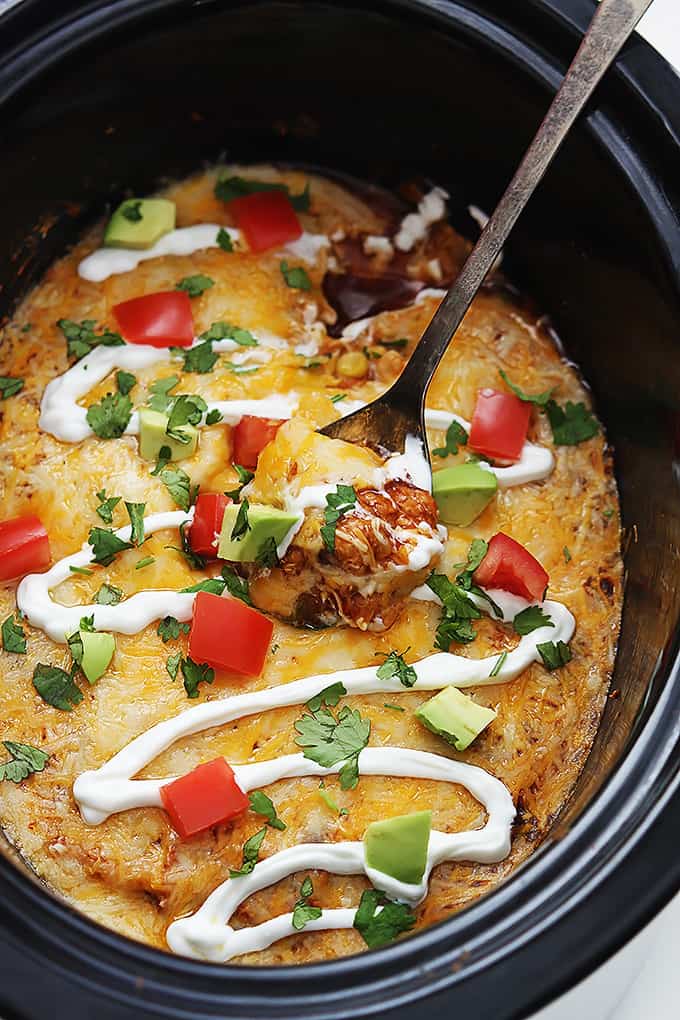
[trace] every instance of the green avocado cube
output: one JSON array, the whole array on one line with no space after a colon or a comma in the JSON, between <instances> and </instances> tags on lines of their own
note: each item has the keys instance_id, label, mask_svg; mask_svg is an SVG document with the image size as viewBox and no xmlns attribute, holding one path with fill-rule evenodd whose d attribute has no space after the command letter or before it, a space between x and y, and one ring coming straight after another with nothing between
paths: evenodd
<instances>
[{"instance_id":1,"label":"green avocado cube","mask_svg":"<svg viewBox=\"0 0 680 1020\"><path fill-rule=\"evenodd\" d=\"M115 650L115 640L112 634L105 632L92 632L80 630L79 635L83 649L83 653L80 666L89 683L93 684L104 674L110 663Z\"/></svg>"},{"instance_id":2,"label":"green avocado cube","mask_svg":"<svg viewBox=\"0 0 680 1020\"><path fill-rule=\"evenodd\" d=\"M497 478L492 472L481 467L476 463L464 463L433 472L433 495L438 506L441 519L446 523L461 526L467 526L478 517L493 498L497 489Z\"/></svg>"},{"instance_id":3,"label":"green avocado cube","mask_svg":"<svg viewBox=\"0 0 680 1020\"><path fill-rule=\"evenodd\" d=\"M457 688L451 686L445 688L432 698L422 704L415 714L417 719L426 727L449 742L459 751L465 751L474 740L496 717L497 713L493 710L478 704L471 698L461 693Z\"/></svg>"},{"instance_id":4,"label":"green avocado cube","mask_svg":"<svg viewBox=\"0 0 680 1020\"><path fill-rule=\"evenodd\" d=\"M164 235L175 229L176 217L175 203L165 199L133 199L126 200L120 204L111 217L104 233L104 245L109 246L137 249L149 249Z\"/></svg>"},{"instance_id":5,"label":"green avocado cube","mask_svg":"<svg viewBox=\"0 0 680 1020\"><path fill-rule=\"evenodd\" d=\"M190 424L181 425L181 432L188 437L188 443L182 443L168 436L166 431L169 419L167 415L144 406L139 412L139 453L146 460L157 461L162 448L167 447L170 452L168 457L172 461L178 461L192 456L196 451L198 444L198 429Z\"/></svg>"},{"instance_id":6,"label":"green avocado cube","mask_svg":"<svg viewBox=\"0 0 680 1020\"><path fill-rule=\"evenodd\" d=\"M366 830L363 838L366 865L407 884L419 884L426 870L429 839L431 827L431 811L424 811L371 823Z\"/></svg>"},{"instance_id":7,"label":"green avocado cube","mask_svg":"<svg viewBox=\"0 0 680 1020\"><path fill-rule=\"evenodd\" d=\"M270 539L277 546L281 543L291 529L299 520L299 515L286 512L273 507L261 504L250 504L247 511L247 519L248 529L240 537L231 538L240 509L241 504L233 504L226 507L223 519L218 549L219 558L235 562L254 562L267 544L271 545Z\"/></svg>"}]
</instances>

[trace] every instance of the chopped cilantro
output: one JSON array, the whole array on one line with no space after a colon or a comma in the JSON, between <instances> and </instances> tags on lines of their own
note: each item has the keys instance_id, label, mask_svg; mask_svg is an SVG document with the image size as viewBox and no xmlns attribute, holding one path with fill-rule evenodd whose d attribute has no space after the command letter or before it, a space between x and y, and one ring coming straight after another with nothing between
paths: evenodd
<instances>
[{"instance_id":1,"label":"chopped cilantro","mask_svg":"<svg viewBox=\"0 0 680 1020\"><path fill-rule=\"evenodd\" d=\"M507 651L502 651L489 674L489 677L495 677L499 674L502 667L507 658Z\"/></svg>"},{"instance_id":2,"label":"chopped cilantro","mask_svg":"<svg viewBox=\"0 0 680 1020\"><path fill-rule=\"evenodd\" d=\"M248 518L249 502L245 497L240 503L238 512L229 538L233 541L240 540L251 528Z\"/></svg>"},{"instance_id":3,"label":"chopped cilantro","mask_svg":"<svg viewBox=\"0 0 680 1020\"><path fill-rule=\"evenodd\" d=\"M188 511L194 500L195 494L192 490L191 480L184 470L180 468L167 466L160 469L160 478L177 506L184 511Z\"/></svg>"},{"instance_id":4,"label":"chopped cilantro","mask_svg":"<svg viewBox=\"0 0 680 1020\"><path fill-rule=\"evenodd\" d=\"M129 200L122 205L120 209L121 215L129 221L132 222L140 222L143 218L143 214L141 211L142 200Z\"/></svg>"},{"instance_id":5,"label":"chopped cilantro","mask_svg":"<svg viewBox=\"0 0 680 1020\"><path fill-rule=\"evenodd\" d=\"M336 814L339 815L341 810L332 796L325 787L323 780L319 783L318 794L320 798L327 807Z\"/></svg>"},{"instance_id":6,"label":"chopped cilantro","mask_svg":"<svg viewBox=\"0 0 680 1020\"><path fill-rule=\"evenodd\" d=\"M259 371L259 366L248 366L239 364L229 361L225 361L224 365L232 374L239 375L253 374Z\"/></svg>"},{"instance_id":7,"label":"chopped cilantro","mask_svg":"<svg viewBox=\"0 0 680 1020\"><path fill-rule=\"evenodd\" d=\"M172 680L176 679L182 657L181 651L169 656L166 661L166 669Z\"/></svg>"},{"instance_id":8,"label":"chopped cilantro","mask_svg":"<svg viewBox=\"0 0 680 1020\"><path fill-rule=\"evenodd\" d=\"M4 400L19 393L24 388L24 380L18 377L0 376L0 399Z\"/></svg>"},{"instance_id":9,"label":"chopped cilantro","mask_svg":"<svg viewBox=\"0 0 680 1020\"><path fill-rule=\"evenodd\" d=\"M149 386L149 397L148 404L152 409L161 413L165 413L172 402L173 398L170 395L171 390L175 388L179 382L179 377L175 375L156 380Z\"/></svg>"},{"instance_id":10,"label":"chopped cilantro","mask_svg":"<svg viewBox=\"0 0 680 1020\"><path fill-rule=\"evenodd\" d=\"M75 683L71 674L58 667L40 663L35 668L33 675L33 685L42 699L49 704L63 711L71 711L73 707L82 701L83 695Z\"/></svg>"},{"instance_id":11,"label":"chopped cilantro","mask_svg":"<svg viewBox=\"0 0 680 1020\"><path fill-rule=\"evenodd\" d=\"M231 253L234 249L232 240L228 230L221 226L217 233L216 240L218 245L223 251Z\"/></svg>"},{"instance_id":12,"label":"chopped cilantro","mask_svg":"<svg viewBox=\"0 0 680 1020\"><path fill-rule=\"evenodd\" d=\"M401 654L392 649L389 653L382 664L377 671L377 677L382 680L386 680L396 677L402 685L409 688L413 686L417 679L417 674L413 666L407 664Z\"/></svg>"},{"instance_id":13,"label":"chopped cilantro","mask_svg":"<svg viewBox=\"0 0 680 1020\"><path fill-rule=\"evenodd\" d=\"M131 528L130 541L132 545L139 547L145 541L144 522L145 503L134 503L125 501L125 505L130 519Z\"/></svg>"},{"instance_id":14,"label":"chopped cilantro","mask_svg":"<svg viewBox=\"0 0 680 1020\"><path fill-rule=\"evenodd\" d=\"M258 346L258 341L249 330L234 326L226 322L220 321L213 323L208 330L200 335L199 339L202 341L218 341L228 339L233 340L237 345L245 347L251 347Z\"/></svg>"},{"instance_id":15,"label":"chopped cilantro","mask_svg":"<svg viewBox=\"0 0 680 1020\"><path fill-rule=\"evenodd\" d=\"M259 830L244 843L242 851L242 864L240 868L236 869L229 869L229 875L232 879L245 876L252 873L259 858L259 852L267 831L266 826Z\"/></svg>"},{"instance_id":16,"label":"chopped cilantro","mask_svg":"<svg viewBox=\"0 0 680 1020\"><path fill-rule=\"evenodd\" d=\"M466 431L458 421L453 420L446 431L445 444L443 447L433 448L432 454L442 458L457 454L460 446L466 445L468 440L468 435Z\"/></svg>"},{"instance_id":17,"label":"chopped cilantro","mask_svg":"<svg viewBox=\"0 0 680 1020\"><path fill-rule=\"evenodd\" d=\"M205 566L205 559L192 550L187 532L187 528L191 522L187 520L182 522L179 526L179 531L181 546L179 547L171 545L164 547L179 552L193 569L203 569Z\"/></svg>"},{"instance_id":18,"label":"chopped cilantro","mask_svg":"<svg viewBox=\"0 0 680 1020\"><path fill-rule=\"evenodd\" d=\"M69 571L72 573L86 576L90 576L93 574L93 570L89 568L75 566L73 565L69 565Z\"/></svg>"},{"instance_id":19,"label":"chopped cilantro","mask_svg":"<svg viewBox=\"0 0 680 1020\"><path fill-rule=\"evenodd\" d=\"M565 562L567 563L571 561L572 557L571 553L568 547L565 545L563 548L563 554Z\"/></svg>"},{"instance_id":20,"label":"chopped cilantro","mask_svg":"<svg viewBox=\"0 0 680 1020\"><path fill-rule=\"evenodd\" d=\"M536 646L546 668L550 671L552 671L564 665L571 660L572 656L571 651L568 645L562 641L558 641L557 643L551 642L540 643Z\"/></svg>"},{"instance_id":21,"label":"chopped cilantro","mask_svg":"<svg viewBox=\"0 0 680 1020\"><path fill-rule=\"evenodd\" d=\"M207 290L214 286L214 280L204 274L195 274L182 278L176 285L175 289L186 292L190 298L196 298L200 296Z\"/></svg>"},{"instance_id":22,"label":"chopped cilantro","mask_svg":"<svg viewBox=\"0 0 680 1020\"><path fill-rule=\"evenodd\" d=\"M311 289L312 285L311 281L306 271L303 267L289 267L288 262L284 260L280 262L280 270L288 287L307 291Z\"/></svg>"},{"instance_id":23,"label":"chopped cilantro","mask_svg":"<svg viewBox=\"0 0 680 1020\"><path fill-rule=\"evenodd\" d=\"M270 535L265 541L256 554L256 562L259 566L270 568L279 565L279 560L277 548L277 544L274 538Z\"/></svg>"},{"instance_id":24,"label":"chopped cilantro","mask_svg":"<svg viewBox=\"0 0 680 1020\"><path fill-rule=\"evenodd\" d=\"M281 831L286 830L286 825L279 817L276 809L271 799L262 790L256 790L249 794L250 809L257 814L264 816L267 822L271 827Z\"/></svg>"},{"instance_id":25,"label":"chopped cilantro","mask_svg":"<svg viewBox=\"0 0 680 1020\"><path fill-rule=\"evenodd\" d=\"M93 432L100 438L106 439L119 438L123 435L130 421L132 413L132 404L128 395L118 392L113 394L108 392L100 402L92 405L87 409L86 420Z\"/></svg>"},{"instance_id":26,"label":"chopped cilantro","mask_svg":"<svg viewBox=\"0 0 680 1020\"><path fill-rule=\"evenodd\" d=\"M174 616L167 616L158 622L157 633L162 639L165 644L170 640L177 640L181 633L187 634L191 626L187 623L180 623Z\"/></svg>"},{"instance_id":27,"label":"chopped cilantro","mask_svg":"<svg viewBox=\"0 0 680 1020\"><path fill-rule=\"evenodd\" d=\"M117 605L123 598L124 593L119 588L104 582L94 597L94 602L103 605Z\"/></svg>"},{"instance_id":28,"label":"chopped cilantro","mask_svg":"<svg viewBox=\"0 0 680 1020\"><path fill-rule=\"evenodd\" d=\"M9 781L18 783L25 779L33 773L43 771L49 759L49 754L31 745L10 741L2 740L4 747L11 756L10 760L0 764L0 781Z\"/></svg>"},{"instance_id":29,"label":"chopped cilantro","mask_svg":"<svg viewBox=\"0 0 680 1020\"><path fill-rule=\"evenodd\" d=\"M300 897L295 904L292 917L292 925L295 930L299 931L303 930L307 923L312 920L319 919L322 915L322 909L309 904L308 900L313 894L313 887L311 879L308 875L302 882L300 893Z\"/></svg>"},{"instance_id":30,"label":"chopped cilantro","mask_svg":"<svg viewBox=\"0 0 680 1020\"><path fill-rule=\"evenodd\" d=\"M331 402L335 404L338 403L346 398L347 394L339 393L341 394L335 394L330 397Z\"/></svg>"},{"instance_id":31,"label":"chopped cilantro","mask_svg":"<svg viewBox=\"0 0 680 1020\"><path fill-rule=\"evenodd\" d=\"M124 396L130 393L130 392L137 383L137 379L133 374L123 370L119 370L116 374L116 383L118 391Z\"/></svg>"},{"instance_id":32,"label":"chopped cilantro","mask_svg":"<svg viewBox=\"0 0 680 1020\"><path fill-rule=\"evenodd\" d=\"M488 549L488 543L482 539L473 539L469 548L466 562L463 570L456 578L457 583L466 591L470 591L474 587L472 578L474 573L480 565L487 553Z\"/></svg>"},{"instance_id":33,"label":"chopped cilantro","mask_svg":"<svg viewBox=\"0 0 680 1020\"><path fill-rule=\"evenodd\" d=\"M524 636L541 627L554 627L554 624L548 615L538 606L532 605L523 610L514 617L513 624L513 628L517 634Z\"/></svg>"},{"instance_id":34,"label":"chopped cilantro","mask_svg":"<svg viewBox=\"0 0 680 1020\"><path fill-rule=\"evenodd\" d=\"M360 752L368 743L371 726L370 720L363 720L358 710L354 710L345 704L336 717L328 707L320 707L301 717L294 724L298 735L296 743L303 748L303 756L324 767L331 767L340 762L344 762L339 774L341 789L354 789L359 780L358 761Z\"/></svg>"},{"instance_id":35,"label":"chopped cilantro","mask_svg":"<svg viewBox=\"0 0 680 1020\"><path fill-rule=\"evenodd\" d=\"M189 444L192 438L182 427L188 424L195 425L199 424L203 415L207 410L207 405L204 399L197 395L180 394L173 399L166 428L166 434L175 440L183 444Z\"/></svg>"},{"instance_id":36,"label":"chopped cilantro","mask_svg":"<svg viewBox=\"0 0 680 1020\"><path fill-rule=\"evenodd\" d=\"M553 433L553 439L556 445L576 445L597 435L599 431L599 425L594 416L590 413L582 402L576 403L568 402L562 407L553 400L549 400L545 408Z\"/></svg>"},{"instance_id":37,"label":"chopped cilantro","mask_svg":"<svg viewBox=\"0 0 680 1020\"><path fill-rule=\"evenodd\" d=\"M79 323L66 319L59 319L56 324L64 336L67 342L67 350L69 357L79 360L88 354L96 347L100 345L107 346L119 346L124 345L124 341L120 335L107 330L98 335L94 332L96 325L95 320L83 320Z\"/></svg>"},{"instance_id":38,"label":"chopped cilantro","mask_svg":"<svg viewBox=\"0 0 680 1020\"><path fill-rule=\"evenodd\" d=\"M101 519L107 524L111 524L113 520L113 511L122 498L117 496L107 497L106 490L103 489L96 493L96 496L99 501L100 505L96 508L96 512Z\"/></svg>"},{"instance_id":39,"label":"chopped cilantro","mask_svg":"<svg viewBox=\"0 0 680 1020\"><path fill-rule=\"evenodd\" d=\"M383 707L390 710L400 712L404 712L405 710L404 708L398 705L390 703L383 703Z\"/></svg>"},{"instance_id":40,"label":"chopped cilantro","mask_svg":"<svg viewBox=\"0 0 680 1020\"><path fill-rule=\"evenodd\" d=\"M208 427L216 424L223 420L223 415L221 411L217 408L213 408L208 411L205 419L205 423Z\"/></svg>"},{"instance_id":41,"label":"chopped cilantro","mask_svg":"<svg viewBox=\"0 0 680 1020\"><path fill-rule=\"evenodd\" d=\"M369 948L375 948L391 942L400 934L413 928L416 918L407 905L389 899L380 890L368 889L363 892L354 920L354 926L359 932Z\"/></svg>"},{"instance_id":42,"label":"chopped cilantro","mask_svg":"<svg viewBox=\"0 0 680 1020\"><path fill-rule=\"evenodd\" d=\"M222 595L226 587L225 581L220 576L206 579L186 588L180 589L180 593L188 593L207 592L211 594Z\"/></svg>"},{"instance_id":43,"label":"chopped cilantro","mask_svg":"<svg viewBox=\"0 0 680 1020\"><path fill-rule=\"evenodd\" d=\"M4 651L19 654L25 654L27 646L25 633L20 624L16 622L13 615L9 615L4 621L1 628L2 646Z\"/></svg>"},{"instance_id":44,"label":"chopped cilantro","mask_svg":"<svg viewBox=\"0 0 680 1020\"><path fill-rule=\"evenodd\" d=\"M132 543L124 541L117 536L112 530L94 527L89 531L88 542L92 546L93 554L92 561L104 566L109 565L120 552L133 547Z\"/></svg>"},{"instance_id":45,"label":"chopped cilantro","mask_svg":"<svg viewBox=\"0 0 680 1020\"><path fill-rule=\"evenodd\" d=\"M238 476L239 486L233 490L227 491L224 494L235 502L238 503L240 499L241 490L254 478L254 473L238 464L235 463L232 465Z\"/></svg>"},{"instance_id":46,"label":"chopped cilantro","mask_svg":"<svg viewBox=\"0 0 680 1020\"><path fill-rule=\"evenodd\" d=\"M378 341L383 347L395 349L402 349L406 347L409 342L408 338L395 338L397 339L388 340L382 339Z\"/></svg>"},{"instance_id":47,"label":"chopped cilantro","mask_svg":"<svg viewBox=\"0 0 680 1020\"><path fill-rule=\"evenodd\" d=\"M226 203L234 199L258 192L277 190L286 193L295 211L304 212L309 211L310 203L310 196L309 183L307 183L303 191L298 194L291 193L287 185L281 183L267 182L245 178L238 176L233 176L217 180L214 191L217 198Z\"/></svg>"},{"instance_id":48,"label":"chopped cilantro","mask_svg":"<svg viewBox=\"0 0 680 1020\"><path fill-rule=\"evenodd\" d=\"M443 606L443 612L437 629L435 646L443 651L448 651L452 642L465 643L473 641L477 635L471 621L481 618L481 612L469 598L466 592L461 586L454 584L444 575L433 573L427 579L426 584L441 599Z\"/></svg>"},{"instance_id":49,"label":"chopped cilantro","mask_svg":"<svg viewBox=\"0 0 680 1020\"><path fill-rule=\"evenodd\" d=\"M222 576L226 588L231 596L242 601L248 606L252 606L252 602L249 593L249 588L248 581L240 577L232 567L226 566L222 570Z\"/></svg>"},{"instance_id":50,"label":"chopped cilantro","mask_svg":"<svg viewBox=\"0 0 680 1020\"><path fill-rule=\"evenodd\" d=\"M306 706L313 714L317 711L324 705L330 707L335 707L342 696L346 695L347 691L341 681L339 681L325 688L306 702Z\"/></svg>"},{"instance_id":51,"label":"chopped cilantro","mask_svg":"<svg viewBox=\"0 0 680 1020\"><path fill-rule=\"evenodd\" d=\"M535 394L528 394L523 390L511 382L505 372L501 369L499 373L505 383L521 401L533 404L540 407L545 407L551 399L554 387L541 393Z\"/></svg>"},{"instance_id":52,"label":"chopped cilantro","mask_svg":"<svg viewBox=\"0 0 680 1020\"><path fill-rule=\"evenodd\" d=\"M184 681L184 685L188 698L193 699L199 696L198 686L202 683L213 684L215 674L214 669L205 663L199 664L195 662L189 657L182 657L180 665Z\"/></svg>"},{"instance_id":53,"label":"chopped cilantro","mask_svg":"<svg viewBox=\"0 0 680 1020\"><path fill-rule=\"evenodd\" d=\"M219 355L213 351L212 340L206 340L188 349L178 348L173 348L173 351L181 352L183 359L183 370L186 372L200 374L206 374L213 370L215 365L219 359Z\"/></svg>"},{"instance_id":54,"label":"chopped cilantro","mask_svg":"<svg viewBox=\"0 0 680 1020\"><path fill-rule=\"evenodd\" d=\"M325 523L320 529L321 536L327 549L331 552L335 552L335 546L337 523L341 517L355 506L357 500L355 489L351 486L340 483L336 487L336 493L330 493L326 496Z\"/></svg>"},{"instance_id":55,"label":"chopped cilantro","mask_svg":"<svg viewBox=\"0 0 680 1020\"><path fill-rule=\"evenodd\" d=\"M135 565L135 569L138 570L150 565L156 562L155 557L151 556L148 556L138 561Z\"/></svg>"}]
</instances>

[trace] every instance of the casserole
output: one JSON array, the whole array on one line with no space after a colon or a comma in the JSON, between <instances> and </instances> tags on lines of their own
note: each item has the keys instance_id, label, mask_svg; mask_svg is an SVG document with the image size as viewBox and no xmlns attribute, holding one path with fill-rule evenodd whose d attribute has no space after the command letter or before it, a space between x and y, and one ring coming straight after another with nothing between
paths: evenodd
<instances>
[{"instance_id":1,"label":"casserole","mask_svg":"<svg viewBox=\"0 0 680 1020\"><path fill-rule=\"evenodd\" d=\"M676 609L672 587L674 538L672 450L659 408L672 420L676 386L672 341L675 312L672 183L654 184L673 145L671 120L645 118L646 103L620 73L604 91L590 127L575 136L544 186L509 252L509 273L550 308L569 352L583 366L618 454L624 515L641 540L629 548L628 604L615 687L589 767L556 832L527 868L472 911L414 940L366 958L310 968L308 974L258 971L256 977L170 961L92 928L7 867L7 917L12 939L38 924L45 940L57 924L63 959L85 937L90 980L103 981L96 998L133 994L131 973L143 980L150 1010L196 1016L198 991L209 996L204 1016L235 1008L244 1014L284 1015L287 1008L320 1016L373 1010L431 994L453 982L456 1006L474 1001L491 1015L519 1015L592 965L646 917L678 883L671 864L659 856L654 878L609 927L584 946L577 906L597 919L598 901L588 883L612 896L616 881L626 881L625 866L607 874L631 833L652 819L673 788L672 748L677 736L672 658ZM443 165L453 160L462 204L472 193L490 207L534 125L544 96L535 78L554 84L557 68L532 56L493 10L404 4L352 9L352 21L333 5L304 5L305 33L291 35L291 52L279 53L274 40L304 15L296 4L207 5L185 23L181 56L174 41L189 8L183 4L116 5L118 31L106 20L108 45L101 41L104 9L90 4L74 22L66 10L56 42L66 72L43 80L41 104L16 93L23 56L16 51L3 68L5 115L15 117L5 169L7 191L21 198L7 208L6 301L12 302L101 206L102 200L130 182L147 189L161 172L183 172L202 152L208 159L223 142L282 159L294 156L358 171L373 179L390 173L390 160L402 159L405 123L414 165L440 177ZM220 55L215 26L233 43L251 87L233 101L226 126L219 80ZM573 37L553 15L533 8L523 31L553 31L557 65L573 46ZM41 4L27 2L7 22L8 50L41 14ZM390 67L417 62L417 72L386 104L383 82ZM460 83L476 72L488 100L469 114L468 86L450 89L451 57ZM519 63L531 69L518 74L512 120L496 108L511 66ZM271 37L266 53L267 76L247 77L249 45L264 46L264 14ZM435 131L436 111L422 114L434 93L458 126L454 139ZM192 59L201 37L201 80L193 89L176 62ZM73 61L66 44L87 33L95 62ZM571 957L558 980L544 962L565 957L571 938L586 958ZM60 153L51 169L48 201L36 137L44 150ZM627 132L638 126L634 151L617 130L617 101L624 103ZM544 923L562 942L521 945L524 930L535 938ZM320 54L330 33L336 48L337 76L331 76ZM484 30L485 60L477 67L468 41ZM350 57L357 32L365 48L360 81ZM191 145L167 132L169 110L173 123L185 121ZM42 222L23 253L14 243L36 219ZM626 868L653 859L626 846ZM12 1004L40 1016L40 1005L27 1006L25 984ZM28 74L38 71L40 40L35 37ZM493 975L506 972L511 976L514 1000ZM73 1009L88 1010L86 992L77 991ZM134 19L137 26L124 42L123 20ZM642 339L623 341L634 322ZM383 123L380 146L372 138L377 120ZM62 200L65 216L46 222ZM104 962L112 987L107 992L99 961ZM504 946L501 930L511 931L515 944ZM422 41L415 52L405 26ZM496 160L484 160L492 136ZM668 97L677 86L671 77L663 90ZM665 824L672 825L672 806L665 805ZM636 42L630 59L647 51ZM130 78L121 91L120 66ZM379 38L386 53L374 61ZM646 55L661 75L665 65ZM644 362L632 354L644 344ZM558 919L570 899L570 917ZM26 896L41 907L26 910ZM483 950L489 939L495 962ZM320 83L310 96L309 79Z\"/></svg>"}]
</instances>

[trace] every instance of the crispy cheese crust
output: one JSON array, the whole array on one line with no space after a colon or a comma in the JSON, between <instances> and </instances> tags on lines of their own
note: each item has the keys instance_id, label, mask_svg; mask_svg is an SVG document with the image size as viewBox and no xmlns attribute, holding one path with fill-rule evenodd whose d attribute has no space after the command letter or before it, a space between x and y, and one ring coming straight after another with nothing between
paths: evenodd
<instances>
[{"instance_id":1,"label":"crispy cheese crust","mask_svg":"<svg viewBox=\"0 0 680 1020\"><path fill-rule=\"evenodd\" d=\"M316 428L337 416L336 393L368 401L396 377L436 306L431 300L382 315L349 349L374 349L364 379L344 378L336 369L349 345L327 338L323 326L307 326L311 301L329 324L334 316L319 290L328 255L309 268L311 292L286 287L277 257L210 249L185 257L160 257L97 285L77 276L78 261L101 243L99 228L49 271L4 330L0 352L0 373L26 377L25 391L0 405L0 519L35 512L47 527L55 560L76 551L98 520L95 493L101 489L147 505L147 513L175 508L164 485L138 456L136 438L64 444L37 429L40 398L47 382L68 368L65 342L54 324L59 318L90 319L115 330L112 305L136 295L173 288L183 276L205 272L216 284L192 303L197 334L219 320L304 340L317 330L326 357L313 369L291 351L281 351L251 375L235 375L222 361L211 374L183 376L178 390L221 398L299 392L301 420ZM453 528L439 569L453 577L473 538L504 531L528 547L550 573L550 597L565 603L578 621L569 664L554 673L534 664L512 683L473 690L477 702L497 709L498 719L461 755L416 722L413 712L430 695L406 691L395 698L406 711L394 712L381 694L347 699L372 722L371 743L429 750L483 766L506 783L519 810L510 857L498 865L447 863L434 870L429 896L417 912L418 928L444 918L490 890L534 850L568 798L591 745L605 699L619 628L622 588L617 496L609 453L601 435L574 447L556 447L556 469L546 481L503 490L470 528ZM133 938L164 949L167 924L195 909L241 860L242 844L262 823L251 813L187 841L180 840L159 808L118 813L97 828L84 824L71 794L73 780L84 770L98 767L145 729L190 707L182 686L164 670L168 654L186 646L186 638L164 645L153 626L136 636L119 635L112 665L72 712L59 711L39 699L30 679L38 661L70 668L68 650L29 626L27 655L1 654L0 703L3 737L40 746L51 754L49 767L20 785L0 783L0 822L8 836L47 884L95 920ZM500 287L479 294L430 387L428 403L470 418L479 388L500 385L499 368L529 393L557 387L557 399L589 402L589 395L538 319ZM268 831L261 855L304 841L360 839L372 820L432 808L434 828L453 831L483 824L484 812L467 791L438 782L363 776L356 791L342 791L335 776L324 785L346 815L336 816L320 797L316 778L285 780L267 789L288 828ZM409 648L409 661L431 653L439 611L434 605L410 601L389 630L379 633L336 627L324 631L301 630L279 620L262 676L250 681L223 674L200 694L203 701L288 682L304 675L378 662L377 655ZM181 740L153 762L141 776L178 775L221 754L234 763L266 759L296 751L294 723L301 708L274 710ZM86 603L105 580L129 594L147 587L180 588L208 575L194 572L170 546L177 534L162 531L89 577L73 575L56 593L64 604ZM387 217L331 182L311 177L312 209L300 219L313 232L382 233ZM262 952L238 959L246 965L307 962L358 952L365 946L356 931L294 934ZM204 429L197 453L181 465L206 492L234 488L230 427ZM231 222L228 207L213 197L214 173L206 173L168 189L178 209L178 225ZM255 923L293 908L303 875L296 875L251 897L234 916L236 926ZM433 258L453 274L469 246L441 223L409 259L422 274ZM358 905L365 879L313 873L315 901L326 907ZM454 650L475 657L501 652L516 643L510 628L484 618L476 642ZM388 497L364 487L359 498L365 508L381 502L381 514L411 514L411 495L395 485ZM366 564L347 528L338 531L338 555L353 571ZM282 180L299 194L308 176L263 168L261 178ZM533 412L529 439L552 447L546 416ZM154 379L178 369L159 366L138 373L138 393ZM15 610L15 587L0 589L1 619ZM84 403L91 404L111 388L111 380L93 389ZM134 570L141 555L156 557L154 565ZM409 339L402 349L379 346L398 337ZM113 519L116 527L126 523L121 503ZM416 510L433 513L429 497ZM432 434L431 446L441 445L441 434Z\"/></svg>"}]
</instances>

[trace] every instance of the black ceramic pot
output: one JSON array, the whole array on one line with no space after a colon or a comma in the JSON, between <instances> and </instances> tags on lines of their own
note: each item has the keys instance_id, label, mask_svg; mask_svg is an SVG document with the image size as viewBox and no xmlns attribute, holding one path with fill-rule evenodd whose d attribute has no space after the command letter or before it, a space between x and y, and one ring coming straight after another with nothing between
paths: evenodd
<instances>
[{"instance_id":1,"label":"black ceramic pot","mask_svg":"<svg viewBox=\"0 0 680 1020\"><path fill-rule=\"evenodd\" d=\"M569 355L583 367L615 451L626 529L626 608L613 689L594 748L573 798L536 854L500 888L456 917L386 949L343 960L299 968L263 969L202 965L151 950L95 926L54 897L6 852L0 859L0 1012L6 1020L164 1018L296 1018L464 1016L478 1020L522 1018L585 976L635 933L680 886L680 682L677 653L680 600L680 503L678 496L680 429L680 78L638 38L630 44L560 154L513 236L506 264L510 276L549 312ZM388 184L420 171L450 189L459 228L472 229L463 212L468 201L491 209L533 133L595 7L591 0L382 0L333 3L314 0L24 0L9 5L0 21L0 314L5 315L50 262L126 186L143 193L165 175L181 174L219 156L304 162L331 167Z\"/></svg>"}]
</instances>

